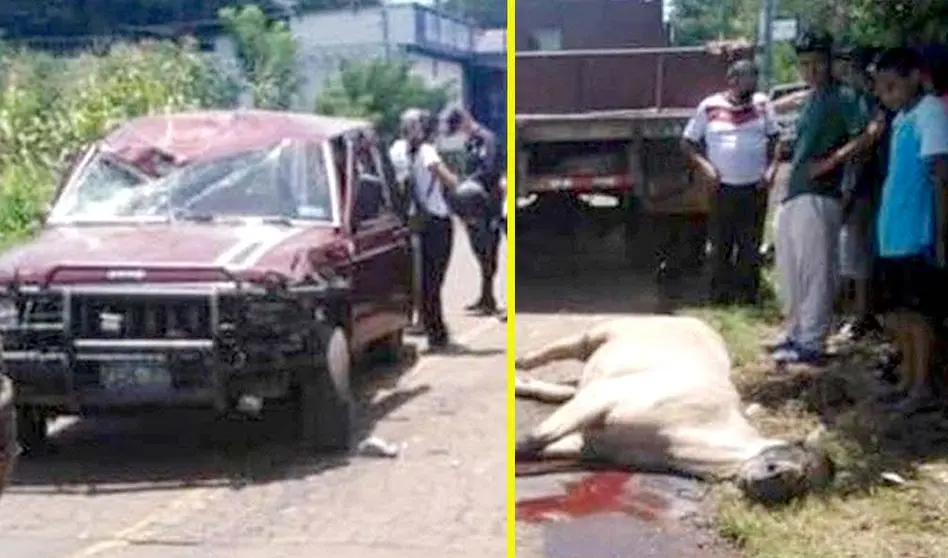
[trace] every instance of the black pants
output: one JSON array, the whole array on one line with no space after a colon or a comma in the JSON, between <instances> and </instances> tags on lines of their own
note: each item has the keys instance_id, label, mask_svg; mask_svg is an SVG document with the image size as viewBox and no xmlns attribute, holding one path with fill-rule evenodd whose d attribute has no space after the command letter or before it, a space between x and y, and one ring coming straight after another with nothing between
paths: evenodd
<instances>
[{"instance_id":1,"label":"black pants","mask_svg":"<svg viewBox=\"0 0 948 558\"><path fill-rule=\"evenodd\" d=\"M722 185L717 191L712 201L709 235L712 248L711 259L711 296L714 303L757 303L760 284L760 259L759 248L762 238L767 206L767 192L754 185Z\"/></svg>"},{"instance_id":2,"label":"black pants","mask_svg":"<svg viewBox=\"0 0 948 558\"><path fill-rule=\"evenodd\" d=\"M895 310L907 310L916 312L932 319L934 323L939 323L947 317L943 288L945 272L933 265L925 255L890 258L878 258L877 263L882 289L876 310L883 313Z\"/></svg>"},{"instance_id":3,"label":"black pants","mask_svg":"<svg viewBox=\"0 0 948 558\"><path fill-rule=\"evenodd\" d=\"M447 341L448 333L444 320L442 301L442 289L450 258L453 244L453 228L450 219L428 216L420 232L421 242L422 270L421 284L422 296L422 321L430 343L441 344Z\"/></svg>"},{"instance_id":4,"label":"black pants","mask_svg":"<svg viewBox=\"0 0 948 558\"><path fill-rule=\"evenodd\" d=\"M481 274L481 290L478 302L494 302L493 282L496 275L498 264L498 252L502 223L498 217L489 216L484 218L466 222L466 227L471 246L478 262Z\"/></svg>"}]
</instances>

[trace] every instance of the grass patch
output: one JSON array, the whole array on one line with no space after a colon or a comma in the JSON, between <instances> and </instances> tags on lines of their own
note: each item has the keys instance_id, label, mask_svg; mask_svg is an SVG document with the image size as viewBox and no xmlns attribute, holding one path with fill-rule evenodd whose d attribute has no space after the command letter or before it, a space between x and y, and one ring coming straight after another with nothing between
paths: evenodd
<instances>
[{"instance_id":1,"label":"grass patch","mask_svg":"<svg viewBox=\"0 0 948 558\"><path fill-rule=\"evenodd\" d=\"M814 496L781 510L769 511L743 501L732 486L717 487L717 527L721 534L738 545L749 558L927 558L948 557L948 472L948 418L939 413L907 417L888 413L870 399L878 383L869 372L875 346L857 346L822 369L778 372L763 357L760 344L777 333L778 315L771 306L763 310L742 308L711 309L694 307L683 312L701 317L719 330L729 343L735 363L735 381L747 405L755 407L751 419L767 435L799 440L821 424L825 430L822 440L841 468L835 484L826 494Z\"/></svg>"}]
</instances>

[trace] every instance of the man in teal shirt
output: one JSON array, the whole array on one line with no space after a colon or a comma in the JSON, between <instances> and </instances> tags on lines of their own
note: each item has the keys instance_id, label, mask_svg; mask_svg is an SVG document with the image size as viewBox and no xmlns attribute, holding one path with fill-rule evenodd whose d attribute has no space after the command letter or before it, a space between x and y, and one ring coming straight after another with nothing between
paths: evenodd
<instances>
[{"instance_id":1,"label":"man in teal shirt","mask_svg":"<svg viewBox=\"0 0 948 558\"><path fill-rule=\"evenodd\" d=\"M822 359L825 340L830 330L839 271L838 247L842 213L840 200L844 165L836 153L862 133L869 119L854 91L833 81L831 73L832 39L818 34L803 34L795 45L801 75L813 90L802 108L791 160L791 169L786 195L779 208L775 246L779 288L786 321L786 339L774 347L774 358L779 362L816 363Z\"/></svg>"}]
</instances>

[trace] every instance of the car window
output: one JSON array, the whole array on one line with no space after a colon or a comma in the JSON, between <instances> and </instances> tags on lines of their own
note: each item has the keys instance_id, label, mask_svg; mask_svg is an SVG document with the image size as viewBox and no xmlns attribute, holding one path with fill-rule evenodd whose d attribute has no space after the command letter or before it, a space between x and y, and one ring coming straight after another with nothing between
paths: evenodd
<instances>
[{"instance_id":1,"label":"car window","mask_svg":"<svg viewBox=\"0 0 948 558\"><path fill-rule=\"evenodd\" d=\"M299 191L296 196L299 204L297 209L298 217L302 219L328 219L332 217L332 195L328 171L329 167L326 163L322 146L315 143L307 143L305 150L305 169L301 169L302 175L298 181L293 182L299 186Z\"/></svg>"},{"instance_id":2,"label":"car window","mask_svg":"<svg viewBox=\"0 0 948 558\"><path fill-rule=\"evenodd\" d=\"M386 213L388 209L383 191L384 187L383 183L378 176L363 174L357 184L356 196L353 207L353 220L355 224L359 224L379 218Z\"/></svg>"},{"instance_id":3,"label":"car window","mask_svg":"<svg viewBox=\"0 0 948 558\"><path fill-rule=\"evenodd\" d=\"M359 223L376 219L392 211L392 200L388 191L381 159L376 143L373 139L365 135L360 134L354 141L355 164L357 177L357 190L353 209L355 222Z\"/></svg>"}]
</instances>

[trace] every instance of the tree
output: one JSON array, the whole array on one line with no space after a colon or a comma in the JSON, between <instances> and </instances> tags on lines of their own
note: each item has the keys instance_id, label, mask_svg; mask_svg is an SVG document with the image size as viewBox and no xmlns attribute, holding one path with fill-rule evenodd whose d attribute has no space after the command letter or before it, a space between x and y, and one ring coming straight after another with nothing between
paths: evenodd
<instances>
[{"instance_id":1,"label":"tree","mask_svg":"<svg viewBox=\"0 0 948 558\"><path fill-rule=\"evenodd\" d=\"M753 24L752 12L754 0L675 0L672 9L672 16L670 21L676 45L699 45L712 40L747 36L748 19Z\"/></svg>"},{"instance_id":2,"label":"tree","mask_svg":"<svg viewBox=\"0 0 948 558\"><path fill-rule=\"evenodd\" d=\"M948 42L948 4L942 0L780 0L778 17L794 17L799 20L801 28L820 28L830 32L841 41L885 46L909 42ZM763 0L674 0L671 22L678 44L697 44L720 37L754 37Z\"/></svg>"},{"instance_id":3,"label":"tree","mask_svg":"<svg viewBox=\"0 0 948 558\"><path fill-rule=\"evenodd\" d=\"M297 72L297 43L284 22L270 20L261 9L251 4L239 9L225 8L220 11L220 18L225 28L235 41L238 58L251 89L254 106L260 108L289 109L300 82Z\"/></svg>"},{"instance_id":4,"label":"tree","mask_svg":"<svg viewBox=\"0 0 948 558\"><path fill-rule=\"evenodd\" d=\"M320 114L365 118L374 121L385 140L396 136L401 112L408 108L415 107L436 110L445 105L451 97L453 86L430 86L421 78L411 73L411 64L406 60L387 61L383 59L363 60L351 59L342 62L337 73L318 94L315 109Z\"/></svg>"}]
</instances>

